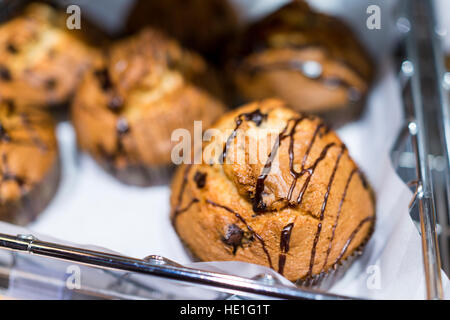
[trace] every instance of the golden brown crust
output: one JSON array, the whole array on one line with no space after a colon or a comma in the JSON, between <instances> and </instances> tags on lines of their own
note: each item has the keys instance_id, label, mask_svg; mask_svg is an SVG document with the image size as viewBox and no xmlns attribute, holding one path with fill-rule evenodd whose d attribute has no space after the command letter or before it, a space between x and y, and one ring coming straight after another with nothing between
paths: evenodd
<instances>
[{"instance_id":1,"label":"golden brown crust","mask_svg":"<svg viewBox=\"0 0 450 320\"><path fill-rule=\"evenodd\" d=\"M0 26L0 99L13 100L16 105L31 105L41 107L59 105L67 101L74 91L83 73L96 55L96 51L85 44L81 39L78 31L70 31L65 28L65 17L59 12L50 7L43 4L31 4L24 10L23 14L5 23Z\"/></svg>"},{"instance_id":2,"label":"golden brown crust","mask_svg":"<svg viewBox=\"0 0 450 320\"><path fill-rule=\"evenodd\" d=\"M141 174L143 181L127 181L126 175L118 173L124 170L136 171L167 166L171 164L171 150L174 145L171 141L171 133L178 128L187 128L192 134L195 119L203 121L203 129L207 128L224 110L222 103L202 88L195 84L197 80L208 76L207 65L199 56L180 48L175 41L170 40L158 32L148 29L135 36L122 41L112 46L102 61L86 74L73 103L72 116L80 147L91 154L96 160L110 168L123 182L145 186L151 181Z\"/></svg>"},{"instance_id":3,"label":"golden brown crust","mask_svg":"<svg viewBox=\"0 0 450 320\"><path fill-rule=\"evenodd\" d=\"M228 2L228 0L175 0L153 1L143 0L137 2L130 15L128 21L127 26L130 31L134 32L145 26L151 26L159 29L165 32L179 41L186 47L196 50L213 58L219 53L220 48L229 38L235 34L237 27L237 15L233 8Z\"/></svg>"},{"instance_id":4,"label":"golden brown crust","mask_svg":"<svg viewBox=\"0 0 450 320\"><path fill-rule=\"evenodd\" d=\"M370 59L348 27L342 22L332 17L312 11L304 1L294 1L249 28L239 51L233 74L237 88L245 98L250 100L271 97L280 97L297 111L313 112L322 115L332 113L332 121L336 120L336 111L343 110L349 113L356 112L361 105L368 90L373 74L373 69Z\"/></svg>"},{"instance_id":5,"label":"golden brown crust","mask_svg":"<svg viewBox=\"0 0 450 320\"><path fill-rule=\"evenodd\" d=\"M12 102L0 103L0 219L22 224L26 223L35 218L38 213L45 207L56 191L59 179L59 161L57 144L54 131L54 123L50 116L33 108L25 108L16 105Z\"/></svg>"},{"instance_id":6,"label":"golden brown crust","mask_svg":"<svg viewBox=\"0 0 450 320\"><path fill-rule=\"evenodd\" d=\"M272 267L291 280L306 279L327 271L351 255L369 236L374 224L374 199L370 188L343 144L334 132L328 129L319 118L299 114L284 107L284 103L277 100L265 100L255 103L251 103L223 116L213 128L218 128L224 137L215 139L204 147L222 151L218 153L212 152L212 159L204 155L204 164L185 165L178 168L173 181L171 201L171 218L179 236L196 257L205 261L236 260ZM250 143L242 145L243 135L263 146L275 132L277 138L266 151L260 161L251 161ZM233 157L242 161L232 162Z\"/></svg>"}]
</instances>

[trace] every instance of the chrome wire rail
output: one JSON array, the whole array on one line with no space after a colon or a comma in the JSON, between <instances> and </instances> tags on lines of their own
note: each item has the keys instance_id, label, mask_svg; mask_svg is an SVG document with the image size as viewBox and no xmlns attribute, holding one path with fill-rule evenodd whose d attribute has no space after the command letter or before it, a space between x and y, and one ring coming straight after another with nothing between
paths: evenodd
<instances>
[{"instance_id":1,"label":"chrome wire rail","mask_svg":"<svg viewBox=\"0 0 450 320\"><path fill-rule=\"evenodd\" d=\"M394 151L399 153L399 145L403 144L413 153L415 160L415 177L411 181L411 175L404 172L398 172L403 179L415 187L414 196L410 205L410 212L412 217L419 221L419 227L422 239L422 249L427 295L427 299L443 299L443 293L441 275L441 264L439 248L437 237L437 212L442 217L448 209L449 197L448 193L449 177L448 147L449 137L448 106L442 86L443 74L442 69L443 58L439 40L436 31L436 22L432 0L405 0L407 19L409 27L405 40L405 53L402 57L403 93L406 121L404 132L407 135L400 135L400 140L409 140L397 143Z\"/></svg>"},{"instance_id":2,"label":"chrome wire rail","mask_svg":"<svg viewBox=\"0 0 450 320\"><path fill-rule=\"evenodd\" d=\"M184 267L174 262L159 256L150 256L145 259L136 259L124 256L89 250L41 241L30 235L21 235L13 236L5 234L0 234L0 247L6 249L18 252L25 252L36 255L60 259L103 269L116 270L148 275L211 288L233 294L240 294L285 299L297 299L334 300L351 299L347 297L322 292L317 290L285 286L277 283L267 284L261 281L214 272L200 270Z\"/></svg>"}]
</instances>

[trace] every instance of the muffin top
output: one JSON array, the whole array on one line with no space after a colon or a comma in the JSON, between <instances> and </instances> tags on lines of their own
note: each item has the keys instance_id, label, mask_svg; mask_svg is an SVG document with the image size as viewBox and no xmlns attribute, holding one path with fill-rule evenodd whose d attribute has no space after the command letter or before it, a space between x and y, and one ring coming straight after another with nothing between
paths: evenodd
<instances>
[{"instance_id":1,"label":"muffin top","mask_svg":"<svg viewBox=\"0 0 450 320\"><path fill-rule=\"evenodd\" d=\"M247 38L246 44L242 48L242 53L249 53L260 52L265 49L281 49L286 48L299 49L318 48L331 58L340 62L351 68L353 72L358 73L363 79L370 80L373 72L371 62L365 50L360 44L349 27L342 21L334 17L314 11L309 6L305 1L292 1L267 17L251 26L247 33L252 36Z\"/></svg>"},{"instance_id":2,"label":"muffin top","mask_svg":"<svg viewBox=\"0 0 450 320\"><path fill-rule=\"evenodd\" d=\"M12 100L18 105L48 106L60 104L66 101L74 91L84 70L89 66L90 62L95 54L95 50L87 46L81 38L80 32L66 29L65 24L66 16L47 5L34 3L28 6L21 15L5 23L0 26L0 99Z\"/></svg>"},{"instance_id":3,"label":"muffin top","mask_svg":"<svg viewBox=\"0 0 450 320\"><path fill-rule=\"evenodd\" d=\"M85 150L89 150L98 160L108 155L116 167L124 167L128 165L165 165L171 163L171 133L178 128L192 129L195 120L202 120L205 126L209 125L220 115L224 108L221 102L202 85L205 84L212 92L216 90L214 76L210 74L207 65L201 57L194 53L183 49L175 41L152 29L145 29L137 35L114 44L104 55L102 60L90 71L86 73L75 98L72 113L80 145Z\"/></svg>"},{"instance_id":4,"label":"muffin top","mask_svg":"<svg viewBox=\"0 0 450 320\"><path fill-rule=\"evenodd\" d=\"M17 200L30 191L37 183L41 182L50 170L57 163L57 144L54 132L54 124L52 118L46 113L37 110L33 108L26 108L16 105L12 101L0 102L0 205Z\"/></svg>"},{"instance_id":5,"label":"muffin top","mask_svg":"<svg viewBox=\"0 0 450 320\"><path fill-rule=\"evenodd\" d=\"M351 158L343 143L319 118L300 114L288 109L278 100L269 99L249 104L222 117L213 128L218 130L219 134L203 147L203 164L185 165L178 169L172 187L172 220L179 235L196 257L206 261L237 260L269 266L283 274L290 280L309 279L329 270L344 260L367 240L372 229L375 215L373 194L363 175Z\"/></svg>"},{"instance_id":6,"label":"muffin top","mask_svg":"<svg viewBox=\"0 0 450 320\"><path fill-rule=\"evenodd\" d=\"M235 49L234 74L235 81L242 94L248 99L258 99L268 97L280 97L296 110L319 113L344 108L350 104L362 101L367 91L373 76L373 67L370 57L347 26L341 20L313 11L304 1L293 1L250 27L240 42L240 47Z\"/></svg>"}]
</instances>

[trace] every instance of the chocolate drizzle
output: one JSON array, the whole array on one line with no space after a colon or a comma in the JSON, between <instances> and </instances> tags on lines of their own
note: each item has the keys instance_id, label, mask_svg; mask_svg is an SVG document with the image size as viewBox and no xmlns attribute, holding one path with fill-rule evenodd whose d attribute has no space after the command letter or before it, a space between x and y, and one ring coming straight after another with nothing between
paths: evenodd
<instances>
[{"instance_id":1,"label":"chocolate drizzle","mask_svg":"<svg viewBox=\"0 0 450 320\"><path fill-rule=\"evenodd\" d=\"M362 220L361 221L358 225L352 232L350 236L346 242L334 264L335 265L339 264L348 249L348 248L355 237L362 227L367 223L375 220L375 217L373 216L369 216Z\"/></svg>"},{"instance_id":2,"label":"chocolate drizzle","mask_svg":"<svg viewBox=\"0 0 450 320\"><path fill-rule=\"evenodd\" d=\"M293 135L296 127L298 123L304 119L304 117L297 119L289 119L286 125L283 129L278 136L276 141L273 146L271 151L260 175L258 176L255 188L255 194L253 200L253 211L256 213L261 213L266 210L266 206L263 200L262 194L263 194L265 186L265 181L271 170L273 162L277 153L281 143L285 138L290 137L293 139ZM291 121L294 121L294 125L289 135L285 134L288 129L289 125Z\"/></svg>"},{"instance_id":3,"label":"chocolate drizzle","mask_svg":"<svg viewBox=\"0 0 450 320\"><path fill-rule=\"evenodd\" d=\"M279 257L278 272L282 275L284 271L285 261L286 263L286 255L289 251L290 247L290 241L292 230L294 226L294 223L290 223L284 227L281 233L280 240L280 248L281 252L279 255Z\"/></svg>"},{"instance_id":4,"label":"chocolate drizzle","mask_svg":"<svg viewBox=\"0 0 450 320\"><path fill-rule=\"evenodd\" d=\"M187 210L188 209L181 209L182 199L183 201L183 195L188 181L188 177L191 169L192 168L192 164L187 164L184 171L182 183L180 189L180 191L178 195L177 204L175 208L174 212L172 216L172 224L175 225L175 221L178 215L183 212ZM191 205L193 204L192 202Z\"/></svg>"},{"instance_id":5,"label":"chocolate drizzle","mask_svg":"<svg viewBox=\"0 0 450 320\"><path fill-rule=\"evenodd\" d=\"M196 198L193 198L187 206L183 208L181 208L183 197L185 191L189 176L192 164L188 164L190 165L186 165L185 170L183 174L183 178L182 182L178 196L177 203L174 212L172 216L172 223L175 227L175 221L178 215L188 210L194 203L198 203L200 201ZM221 208L233 214L245 225L247 229L261 244L263 250L267 257L270 267L273 268L272 261L269 253L266 247L264 239L257 233L253 229L240 214L229 208L225 206L216 203L212 201L207 199L206 202L213 206Z\"/></svg>"},{"instance_id":6,"label":"chocolate drizzle","mask_svg":"<svg viewBox=\"0 0 450 320\"><path fill-rule=\"evenodd\" d=\"M267 114L263 114L260 110L261 109L257 109L253 111L248 113L243 113L237 116L237 117L235 121L236 124L234 129L230 136L228 137L226 142L223 148L223 150L222 154L220 158L220 164L224 164L227 156L227 153L228 149L235 138L237 134L237 131L242 124L244 119L246 121L251 121L255 123L256 126L260 126L262 122L266 119L267 119Z\"/></svg>"},{"instance_id":7,"label":"chocolate drizzle","mask_svg":"<svg viewBox=\"0 0 450 320\"><path fill-rule=\"evenodd\" d=\"M252 204L254 212L260 213L266 210L266 205L263 200L265 181L271 170L273 162L283 140L289 137L289 165L290 173L293 179L286 197L289 205L297 206L301 204L315 171L318 166L326 157L329 151L334 147L339 147L340 150L336 158L333 169L330 175L327 187L320 210L317 227L312 246L309 266L307 277L311 279L315 260L317 246L320 238L328 202L332 190L332 186L342 158L347 150L344 144L339 144L332 142L324 146L319 155L310 166L306 167L309 158L318 136L329 133L329 129L323 122L319 122L315 129L301 162L301 167L299 171L294 170L295 155L294 150L295 141L294 137L298 126L304 119L315 119L314 117L303 115L288 120L285 127L280 133L256 182ZM328 261L340 216L353 176L358 172L364 188L370 188L359 170L355 167L349 175L340 201L336 218L332 227L332 233L327 250L325 261L321 272L324 272ZM295 221L283 227L280 236L280 253L278 259L278 273L283 274L290 246L291 236ZM263 250L266 255L270 267L273 268L272 261L264 240L247 222L238 212L222 204L206 199L205 202L233 214L261 244ZM249 121L254 121L256 125L260 125L263 120L268 115L262 115L258 109L256 111L239 115L236 119L236 128L228 138L223 150L222 161L226 159L227 150L236 136L236 132L244 120ZM172 219L173 223L178 214L189 209L195 203L199 203L200 199L194 198L182 209L181 206L190 170L193 165L187 165L184 174L176 207ZM226 244L232 246L234 255L243 238L242 230L230 226L222 241ZM333 265L338 264L345 255L354 238L366 223L372 221L376 218L372 216L362 220L352 232ZM307 175L296 199L292 202L293 195L298 179ZM198 188L203 188L203 177L198 170L194 176L194 180Z\"/></svg>"},{"instance_id":8,"label":"chocolate drizzle","mask_svg":"<svg viewBox=\"0 0 450 320\"><path fill-rule=\"evenodd\" d=\"M312 138L303 157L300 172L296 172L294 169L294 140L292 137L290 141L289 152L289 163L290 173L294 180L291 185L287 197L288 201L290 202L292 198L292 195L298 180L305 172L305 166L312 148L317 137L320 131L325 125L324 123L320 123L316 128Z\"/></svg>"},{"instance_id":9,"label":"chocolate drizzle","mask_svg":"<svg viewBox=\"0 0 450 320\"><path fill-rule=\"evenodd\" d=\"M251 76L253 76L258 73L264 72L279 71L295 71L300 73L309 79L320 82L325 86L329 88L338 88L338 87L346 89L348 92L348 97L351 101L355 101L359 100L362 95L358 89L354 86L344 79L340 78L336 76L324 76L322 70L320 73L312 75L308 74L305 70L304 67L307 61L290 60L288 61L280 62L276 62L268 64L261 66L247 66L246 68L249 72ZM361 76L359 73L351 69L353 71L359 76Z\"/></svg>"},{"instance_id":10,"label":"chocolate drizzle","mask_svg":"<svg viewBox=\"0 0 450 320\"><path fill-rule=\"evenodd\" d=\"M200 201L196 198L194 198L186 205L187 206L183 208L179 208L176 212L177 216L178 215L186 211L194 204L199 202Z\"/></svg>"},{"instance_id":11,"label":"chocolate drizzle","mask_svg":"<svg viewBox=\"0 0 450 320\"><path fill-rule=\"evenodd\" d=\"M340 160L346 149L344 145L342 145L341 150L338 156L334 167L327 186L327 190L325 194L324 199L322 203L317 230L314 239L313 246L311 250L310 266L309 267L308 276L311 276L312 274L315 259L316 249L318 243L322 228L322 223L324 219L324 215L328 201L329 195L331 191L331 187L334 180L335 175L337 171Z\"/></svg>"},{"instance_id":12,"label":"chocolate drizzle","mask_svg":"<svg viewBox=\"0 0 450 320\"><path fill-rule=\"evenodd\" d=\"M341 213L342 207L348 191L350 183L351 182L354 175L354 174L358 172L358 169L354 168L356 169L353 169L348 178L341 198L336 216L336 218L332 228L332 233L327 250L326 256L321 272L325 270L328 260L332 248L332 244L335 236L335 232L337 227L339 218Z\"/></svg>"},{"instance_id":13,"label":"chocolate drizzle","mask_svg":"<svg viewBox=\"0 0 450 320\"><path fill-rule=\"evenodd\" d=\"M302 177L303 175L308 174L306 181L302 187L296 202L297 205L301 204L303 196L307 188L317 166L325 157L328 151L335 144L333 143L326 146L322 151L320 155L312 166L305 169L305 164L317 136L322 128L325 128L328 133L328 129L325 124L321 122L316 128L311 141L303 158L300 172L294 171L294 137L298 124L304 120L311 117L307 116L303 116L295 119L290 119L285 127L279 135L272 149L260 175L257 180L253 202L253 209L255 213L260 213L265 212L266 206L263 200L264 185L267 177L271 170L272 164L280 146L282 140L288 137L290 138L289 152L290 168L290 173L293 178L293 181L289 189L286 199L291 202L292 195L298 179ZM285 134L291 121L295 122L289 134Z\"/></svg>"},{"instance_id":14,"label":"chocolate drizzle","mask_svg":"<svg viewBox=\"0 0 450 320\"><path fill-rule=\"evenodd\" d=\"M253 230L253 229L239 213L226 206L219 204L207 199L206 202L213 206L221 208L235 215L236 219L237 218L245 225L249 232L253 234L257 240L261 243L262 247L263 250L267 257L269 264L270 268L274 269L273 268L272 261L269 253L266 247L266 245L264 239L257 233Z\"/></svg>"}]
</instances>

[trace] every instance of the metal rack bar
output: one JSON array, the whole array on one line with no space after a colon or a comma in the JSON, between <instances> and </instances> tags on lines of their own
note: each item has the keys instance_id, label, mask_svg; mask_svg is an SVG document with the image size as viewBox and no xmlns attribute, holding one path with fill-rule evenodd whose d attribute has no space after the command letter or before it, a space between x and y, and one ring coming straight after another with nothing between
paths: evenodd
<instances>
[{"instance_id":1,"label":"metal rack bar","mask_svg":"<svg viewBox=\"0 0 450 320\"><path fill-rule=\"evenodd\" d=\"M313 289L290 287L278 284L267 284L255 280L214 272L206 271L183 267L159 256L152 256L145 260L131 258L124 256L89 250L41 241L30 235L21 235L13 236L5 234L0 234L0 247L9 250L39 255L101 268L139 273L202 286L210 287L231 293L240 293L258 295L275 298L288 299L342 300L352 298L326 293Z\"/></svg>"},{"instance_id":2,"label":"metal rack bar","mask_svg":"<svg viewBox=\"0 0 450 320\"><path fill-rule=\"evenodd\" d=\"M450 271L450 106L449 102L450 92L450 84L447 71L445 65L445 58L441 30L441 25L437 29L433 30L435 34L432 40L434 55L435 70L437 74L437 78L438 82L436 88L438 91L438 98L441 106L437 110L437 118L441 120L437 122L439 131L442 150L441 154L442 164L445 164L440 175L442 181L441 206L438 210L438 222L441 228L441 231L439 236L441 252L441 257L444 261L443 268L448 274ZM436 9L432 11L436 14Z\"/></svg>"},{"instance_id":3,"label":"metal rack bar","mask_svg":"<svg viewBox=\"0 0 450 320\"><path fill-rule=\"evenodd\" d=\"M436 110L442 109L440 102L436 97L440 96L437 88L440 84L439 77L434 66L434 60L436 56L436 47L432 44L436 36L434 32L435 20L431 0L412 0L407 2L407 12L411 27L406 39L406 53L408 61L413 64L414 71L410 74L412 113L413 120L409 122L408 126L416 159L416 167L417 181L415 197L419 212L423 259L428 299L443 299L443 293L441 275L441 265L436 228L436 201L435 193L440 187L433 178L430 157L433 153L431 149L433 142L432 129L441 119L436 119Z\"/></svg>"}]
</instances>

